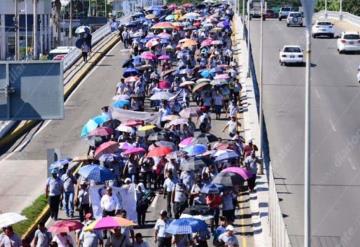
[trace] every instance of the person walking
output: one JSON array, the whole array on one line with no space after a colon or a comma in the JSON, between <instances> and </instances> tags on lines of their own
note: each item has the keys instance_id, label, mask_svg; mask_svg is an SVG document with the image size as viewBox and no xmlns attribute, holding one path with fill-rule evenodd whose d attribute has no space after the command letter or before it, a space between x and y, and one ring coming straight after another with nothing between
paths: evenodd
<instances>
[{"instance_id":1,"label":"person walking","mask_svg":"<svg viewBox=\"0 0 360 247\"><path fill-rule=\"evenodd\" d=\"M173 207L174 215L175 219L179 219L182 213L188 205L188 192L186 187L184 183L183 183L181 179L175 186L172 195L172 200L174 204L174 209Z\"/></svg>"},{"instance_id":2,"label":"person walking","mask_svg":"<svg viewBox=\"0 0 360 247\"><path fill-rule=\"evenodd\" d=\"M90 48L86 42L83 42L82 47L81 45L82 55L83 61L86 63L88 59L88 54L90 50Z\"/></svg>"},{"instance_id":3,"label":"person walking","mask_svg":"<svg viewBox=\"0 0 360 247\"><path fill-rule=\"evenodd\" d=\"M77 183L76 179L72 174L72 170L70 169L68 169L65 174L64 173L61 177L61 179L63 183L64 192L63 193L63 205L64 205L67 217L69 217L73 218L74 216L74 195L75 189L74 185Z\"/></svg>"},{"instance_id":4,"label":"person walking","mask_svg":"<svg viewBox=\"0 0 360 247\"><path fill-rule=\"evenodd\" d=\"M236 134L238 130L238 127L242 126L241 125L241 124L238 120L237 122L236 116L232 116L230 120L228 121L223 130L224 133L227 129L230 137L234 137Z\"/></svg>"},{"instance_id":5,"label":"person walking","mask_svg":"<svg viewBox=\"0 0 360 247\"><path fill-rule=\"evenodd\" d=\"M38 225L38 229L36 231L34 235L34 247L48 247L50 244L52 239L52 235L51 234L47 229L44 222L40 222Z\"/></svg>"},{"instance_id":6,"label":"person walking","mask_svg":"<svg viewBox=\"0 0 360 247\"><path fill-rule=\"evenodd\" d=\"M224 247L239 247L239 243L237 238L234 234L234 228L232 225L228 225L226 228L226 232L222 234L218 237L219 242L224 244Z\"/></svg>"},{"instance_id":7,"label":"person walking","mask_svg":"<svg viewBox=\"0 0 360 247\"><path fill-rule=\"evenodd\" d=\"M172 217L171 211L172 209L171 205L172 201L172 193L175 188L176 182L176 181L173 175L173 170L168 170L166 176L167 177L164 182L163 186L164 194L164 198L166 198L167 206L167 212L169 212L169 216Z\"/></svg>"},{"instance_id":8,"label":"person walking","mask_svg":"<svg viewBox=\"0 0 360 247\"><path fill-rule=\"evenodd\" d=\"M166 232L166 228L169 226L170 222L167 216L167 211L163 210L161 210L160 213L160 218L156 221L154 229L155 229L154 237L155 243L156 243L158 247L171 247L171 235Z\"/></svg>"},{"instance_id":9,"label":"person walking","mask_svg":"<svg viewBox=\"0 0 360 247\"><path fill-rule=\"evenodd\" d=\"M258 164L262 165L261 164L260 160L256 157L255 152L253 151L250 156L246 157L244 161L244 163L247 169L250 170L253 175L252 177L248 179L248 188L250 192L254 192L254 189L256 184L256 180L258 168Z\"/></svg>"},{"instance_id":10,"label":"person walking","mask_svg":"<svg viewBox=\"0 0 360 247\"><path fill-rule=\"evenodd\" d=\"M3 247L18 247L22 246L21 238L15 233L12 227L13 226L8 226L2 229L4 230L3 235L0 241L0 246Z\"/></svg>"},{"instance_id":11,"label":"person walking","mask_svg":"<svg viewBox=\"0 0 360 247\"><path fill-rule=\"evenodd\" d=\"M50 217L54 220L56 221L58 219L58 215L59 207L61 199L61 195L62 195L64 190L63 188L63 184L62 180L58 177L57 170L55 169L51 171L51 177L49 177L46 184L45 195L48 200L50 211Z\"/></svg>"},{"instance_id":12,"label":"person walking","mask_svg":"<svg viewBox=\"0 0 360 247\"><path fill-rule=\"evenodd\" d=\"M103 211L103 217L110 216L115 216L116 212L119 208L119 202L116 196L112 194L112 189L111 187L107 187L106 189L106 193L103 195L100 202L101 208Z\"/></svg>"},{"instance_id":13,"label":"person walking","mask_svg":"<svg viewBox=\"0 0 360 247\"><path fill-rule=\"evenodd\" d=\"M87 214L91 212L90 206L90 202L88 186L86 182L87 181L81 181L80 184L80 188L78 192L76 200L75 200L77 207L79 211L79 217L81 222L83 222L85 218L83 217Z\"/></svg>"}]
</instances>

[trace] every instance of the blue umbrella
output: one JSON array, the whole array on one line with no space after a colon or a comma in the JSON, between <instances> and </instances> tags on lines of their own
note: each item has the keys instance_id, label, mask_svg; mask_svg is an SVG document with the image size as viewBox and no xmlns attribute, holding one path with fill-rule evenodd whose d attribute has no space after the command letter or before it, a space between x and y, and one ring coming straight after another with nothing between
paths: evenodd
<instances>
[{"instance_id":1,"label":"blue umbrella","mask_svg":"<svg viewBox=\"0 0 360 247\"><path fill-rule=\"evenodd\" d=\"M124 77L126 77L138 75L139 71L137 69L133 68L128 68L124 71L123 76Z\"/></svg>"},{"instance_id":2,"label":"blue umbrella","mask_svg":"<svg viewBox=\"0 0 360 247\"><path fill-rule=\"evenodd\" d=\"M171 234L176 235L190 234L198 232L206 232L208 231L208 227L206 223L204 221L192 218L181 218L179 219L173 220L165 230L166 232Z\"/></svg>"},{"instance_id":3,"label":"blue umbrella","mask_svg":"<svg viewBox=\"0 0 360 247\"><path fill-rule=\"evenodd\" d=\"M49 166L49 170L52 172L54 170L58 170L63 168L64 166L65 165L70 163L71 159L67 158L69 159L64 159L56 161Z\"/></svg>"},{"instance_id":4,"label":"blue umbrella","mask_svg":"<svg viewBox=\"0 0 360 247\"><path fill-rule=\"evenodd\" d=\"M93 164L89 164L91 165L87 165L80 168L78 172L80 175L86 179L92 180L96 182L105 182L105 181L114 179L114 174L108 169L102 166Z\"/></svg>"},{"instance_id":5,"label":"blue umbrella","mask_svg":"<svg viewBox=\"0 0 360 247\"><path fill-rule=\"evenodd\" d=\"M120 157L119 156L118 154L110 153L105 153L107 154L103 154L99 157L99 161L104 162L112 162L116 160L116 158Z\"/></svg>"},{"instance_id":6,"label":"blue umbrella","mask_svg":"<svg viewBox=\"0 0 360 247\"><path fill-rule=\"evenodd\" d=\"M170 43L170 40L165 38L162 38L160 41L161 44L166 44Z\"/></svg>"},{"instance_id":7,"label":"blue umbrella","mask_svg":"<svg viewBox=\"0 0 360 247\"><path fill-rule=\"evenodd\" d=\"M234 151L230 151L226 152L217 156L215 160L217 162L225 160L234 159L239 157L239 155Z\"/></svg>"},{"instance_id":8,"label":"blue umbrella","mask_svg":"<svg viewBox=\"0 0 360 247\"><path fill-rule=\"evenodd\" d=\"M206 194L219 194L221 189L221 186L216 184L210 184L203 186L200 192Z\"/></svg>"},{"instance_id":9,"label":"blue umbrella","mask_svg":"<svg viewBox=\"0 0 360 247\"><path fill-rule=\"evenodd\" d=\"M201 154L207 151L207 147L204 145L200 144L197 144L190 146L184 149L184 151L188 153L188 155L192 156Z\"/></svg>"},{"instance_id":10,"label":"blue umbrella","mask_svg":"<svg viewBox=\"0 0 360 247\"><path fill-rule=\"evenodd\" d=\"M89 120L83 127L81 133L80 137L85 137L93 130L107 121L110 120L108 116L106 115L99 115Z\"/></svg>"},{"instance_id":11,"label":"blue umbrella","mask_svg":"<svg viewBox=\"0 0 360 247\"><path fill-rule=\"evenodd\" d=\"M210 76L210 71L208 70L204 70L200 73L201 77L205 78L209 78Z\"/></svg>"},{"instance_id":12,"label":"blue umbrella","mask_svg":"<svg viewBox=\"0 0 360 247\"><path fill-rule=\"evenodd\" d=\"M129 106L129 101L127 100L119 100L115 102L111 105L114 107L119 108L124 108L125 106Z\"/></svg>"}]
</instances>

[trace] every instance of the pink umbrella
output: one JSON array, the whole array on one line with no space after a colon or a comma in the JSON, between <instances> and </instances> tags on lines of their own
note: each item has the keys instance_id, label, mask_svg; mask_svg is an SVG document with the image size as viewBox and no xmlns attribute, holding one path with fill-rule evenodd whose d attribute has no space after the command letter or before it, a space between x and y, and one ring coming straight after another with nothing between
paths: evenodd
<instances>
[{"instance_id":1,"label":"pink umbrella","mask_svg":"<svg viewBox=\"0 0 360 247\"><path fill-rule=\"evenodd\" d=\"M156 38L152 38L152 39L148 41L145 45L147 48L150 48L155 46L159 44L160 44L158 40Z\"/></svg>"},{"instance_id":2,"label":"pink umbrella","mask_svg":"<svg viewBox=\"0 0 360 247\"><path fill-rule=\"evenodd\" d=\"M170 56L165 54L160 56L157 58L160 60L169 60L170 58Z\"/></svg>"},{"instance_id":3,"label":"pink umbrella","mask_svg":"<svg viewBox=\"0 0 360 247\"><path fill-rule=\"evenodd\" d=\"M139 125L143 125L144 123L144 121L140 120L132 119L130 119L126 121L125 125L127 126L134 127Z\"/></svg>"},{"instance_id":4,"label":"pink umbrella","mask_svg":"<svg viewBox=\"0 0 360 247\"><path fill-rule=\"evenodd\" d=\"M49 231L55 234L64 233L68 233L82 228L84 226L79 221L69 220L63 220L55 222L55 224L49 227Z\"/></svg>"},{"instance_id":5,"label":"pink umbrella","mask_svg":"<svg viewBox=\"0 0 360 247\"><path fill-rule=\"evenodd\" d=\"M123 142L119 144L119 149L124 150L131 149L129 148L133 148L135 147L131 144L127 142Z\"/></svg>"},{"instance_id":6,"label":"pink umbrella","mask_svg":"<svg viewBox=\"0 0 360 247\"><path fill-rule=\"evenodd\" d=\"M118 142L113 141L109 141L100 145L95 151L95 153L94 158L97 159L103 154L109 153L113 153L117 151L119 149L119 145Z\"/></svg>"},{"instance_id":7,"label":"pink umbrella","mask_svg":"<svg viewBox=\"0 0 360 247\"><path fill-rule=\"evenodd\" d=\"M124 152L123 153L123 154L128 155L134 154L138 154L145 153L146 152L144 148L138 147L133 147L128 149Z\"/></svg>"},{"instance_id":8,"label":"pink umbrella","mask_svg":"<svg viewBox=\"0 0 360 247\"><path fill-rule=\"evenodd\" d=\"M171 85L170 84L168 81L162 80L159 82L159 88L162 89L169 89Z\"/></svg>"},{"instance_id":9,"label":"pink umbrella","mask_svg":"<svg viewBox=\"0 0 360 247\"><path fill-rule=\"evenodd\" d=\"M221 171L224 172L231 172L239 175L244 179L246 180L254 176L254 174L246 169L241 167L228 167Z\"/></svg>"},{"instance_id":10,"label":"pink umbrella","mask_svg":"<svg viewBox=\"0 0 360 247\"><path fill-rule=\"evenodd\" d=\"M215 76L214 79L217 80L229 79L229 75L227 74L219 74Z\"/></svg>"},{"instance_id":11,"label":"pink umbrella","mask_svg":"<svg viewBox=\"0 0 360 247\"><path fill-rule=\"evenodd\" d=\"M107 136L112 134L113 132L114 131L110 128L106 127L99 127L90 132L88 136L90 137L93 136Z\"/></svg>"},{"instance_id":12,"label":"pink umbrella","mask_svg":"<svg viewBox=\"0 0 360 247\"><path fill-rule=\"evenodd\" d=\"M167 39L171 37L171 35L165 32L163 32L161 33L157 36L163 39Z\"/></svg>"},{"instance_id":13,"label":"pink umbrella","mask_svg":"<svg viewBox=\"0 0 360 247\"><path fill-rule=\"evenodd\" d=\"M201 47L207 46L210 46L211 45L213 40L209 38L207 40L206 38L203 42L202 40Z\"/></svg>"},{"instance_id":14,"label":"pink umbrella","mask_svg":"<svg viewBox=\"0 0 360 247\"><path fill-rule=\"evenodd\" d=\"M141 54L141 58L148 60L155 60L157 58L156 55L150 52L144 52Z\"/></svg>"},{"instance_id":15,"label":"pink umbrella","mask_svg":"<svg viewBox=\"0 0 360 247\"><path fill-rule=\"evenodd\" d=\"M179 143L179 147L183 148L187 146L189 146L193 144L193 137L189 137L184 139Z\"/></svg>"}]
</instances>

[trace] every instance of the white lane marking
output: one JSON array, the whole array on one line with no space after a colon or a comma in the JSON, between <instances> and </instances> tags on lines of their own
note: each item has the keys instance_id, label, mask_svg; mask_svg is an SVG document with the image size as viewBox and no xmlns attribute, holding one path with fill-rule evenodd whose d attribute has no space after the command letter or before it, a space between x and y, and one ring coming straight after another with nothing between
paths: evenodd
<instances>
[{"instance_id":1,"label":"white lane marking","mask_svg":"<svg viewBox=\"0 0 360 247\"><path fill-rule=\"evenodd\" d=\"M315 89L316 96L320 99L321 97L319 92L318 89Z\"/></svg>"},{"instance_id":2,"label":"white lane marking","mask_svg":"<svg viewBox=\"0 0 360 247\"><path fill-rule=\"evenodd\" d=\"M13 155L23 148L26 145L40 133L44 128L50 124L53 120L49 120L45 122L45 123L34 135L31 139L25 142L20 145L13 151L6 156L1 160L0 159L0 164L4 161L8 159ZM106 57L105 55L91 70L82 80L75 89L70 95L64 103L64 105L68 105L67 104L71 98L76 94L74 93L80 89L80 88L84 83L96 70L98 66L98 65L102 64ZM112 52L120 43L117 43L116 45L109 50L106 54L108 54Z\"/></svg>"},{"instance_id":3,"label":"white lane marking","mask_svg":"<svg viewBox=\"0 0 360 247\"><path fill-rule=\"evenodd\" d=\"M154 198L151 204L151 207L154 208L155 208L159 197L159 194L157 194Z\"/></svg>"},{"instance_id":4,"label":"white lane marking","mask_svg":"<svg viewBox=\"0 0 360 247\"><path fill-rule=\"evenodd\" d=\"M336 129L334 124L332 120L330 119L329 118L329 122L333 131L336 132Z\"/></svg>"},{"instance_id":5,"label":"white lane marking","mask_svg":"<svg viewBox=\"0 0 360 247\"><path fill-rule=\"evenodd\" d=\"M357 170L357 168L352 161L350 157L348 157L347 160L349 161L350 165L350 166L353 170Z\"/></svg>"}]
</instances>

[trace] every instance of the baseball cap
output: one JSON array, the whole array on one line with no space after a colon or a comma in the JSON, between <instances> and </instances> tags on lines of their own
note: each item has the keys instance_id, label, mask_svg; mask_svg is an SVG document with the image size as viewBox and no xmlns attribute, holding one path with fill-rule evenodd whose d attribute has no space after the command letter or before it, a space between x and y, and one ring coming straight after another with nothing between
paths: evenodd
<instances>
[{"instance_id":1,"label":"baseball cap","mask_svg":"<svg viewBox=\"0 0 360 247\"><path fill-rule=\"evenodd\" d=\"M226 231L234 231L234 227L231 225L229 225L226 227Z\"/></svg>"}]
</instances>

